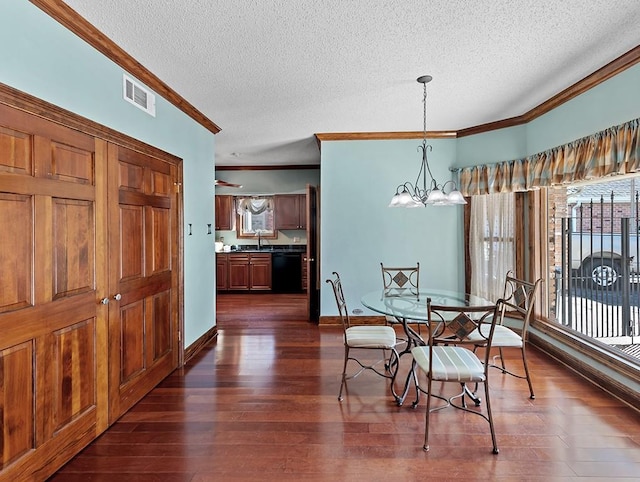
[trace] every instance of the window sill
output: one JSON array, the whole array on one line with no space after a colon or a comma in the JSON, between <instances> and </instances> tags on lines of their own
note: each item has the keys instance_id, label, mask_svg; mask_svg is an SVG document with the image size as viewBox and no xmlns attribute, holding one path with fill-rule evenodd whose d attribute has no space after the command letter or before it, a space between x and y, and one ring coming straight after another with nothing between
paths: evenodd
<instances>
[{"instance_id":1,"label":"window sill","mask_svg":"<svg viewBox=\"0 0 640 482\"><path fill-rule=\"evenodd\" d=\"M640 407L640 371L637 359L616 350L597 340L589 338L547 321L536 320L531 323L529 337L530 343L558 360L596 385L620 399L633 407Z\"/></svg>"}]
</instances>

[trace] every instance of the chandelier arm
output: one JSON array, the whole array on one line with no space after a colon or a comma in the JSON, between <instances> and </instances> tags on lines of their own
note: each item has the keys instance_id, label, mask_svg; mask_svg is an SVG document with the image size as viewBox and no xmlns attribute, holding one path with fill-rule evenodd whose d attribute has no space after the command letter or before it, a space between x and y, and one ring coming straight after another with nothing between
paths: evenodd
<instances>
[{"instance_id":1,"label":"chandelier arm","mask_svg":"<svg viewBox=\"0 0 640 482\"><path fill-rule=\"evenodd\" d=\"M429 151L432 151L432 146L425 143L423 149L423 151L424 163L431 179L431 189L434 189L438 187L437 183L430 169L428 162L427 154L426 149L428 148Z\"/></svg>"},{"instance_id":2,"label":"chandelier arm","mask_svg":"<svg viewBox=\"0 0 640 482\"><path fill-rule=\"evenodd\" d=\"M415 184L414 184L416 191L419 189L420 185L420 180L422 177L422 186L425 191L426 189L426 182L425 161L424 163L425 157L423 153L422 156L422 160L419 171L416 178ZM423 150L424 152L424 146L418 146L418 150Z\"/></svg>"},{"instance_id":3,"label":"chandelier arm","mask_svg":"<svg viewBox=\"0 0 640 482\"><path fill-rule=\"evenodd\" d=\"M446 187L446 186L451 185L453 189L451 190L456 190L457 187L455 182L452 180L448 180L443 184L442 189L444 191Z\"/></svg>"}]
</instances>

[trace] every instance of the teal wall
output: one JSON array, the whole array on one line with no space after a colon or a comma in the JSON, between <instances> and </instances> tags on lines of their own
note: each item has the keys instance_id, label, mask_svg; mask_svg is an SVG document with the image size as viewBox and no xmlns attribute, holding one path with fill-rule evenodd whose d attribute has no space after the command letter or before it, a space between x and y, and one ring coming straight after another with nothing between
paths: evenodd
<instances>
[{"instance_id":1,"label":"teal wall","mask_svg":"<svg viewBox=\"0 0 640 482\"><path fill-rule=\"evenodd\" d=\"M463 223L461 207L430 207L422 209L389 209L387 205L397 185L404 181L415 181L421 158L416 149L420 141L410 141L324 141L321 147L321 238L320 271L323 282L334 271L341 272L349 309L363 309L365 314L372 314L361 305L359 296L380 286L379 262L402 265L421 262L421 286L448 289L464 288ZM464 167L521 158L580 138L640 116L640 65L636 65L527 124L449 140L436 139L429 142L434 146L429 160L435 178L441 182L450 178L449 167ZM321 316L334 316L337 312L330 287L322 283Z\"/></svg>"},{"instance_id":2,"label":"teal wall","mask_svg":"<svg viewBox=\"0 0 640 482\"><path fill-rule=\"evenodd\" d=\"M640 63L623 72L531 122L527 127L527 156L567 143L613 126L618 125L640 116Z\"/></svg>"},{"instance_id":3,"label":"teal wall","mask_svg":"<svg viewBox=\"0 0 640 482\"><path fill-rule=\"evenodd\" d=\"M336 315L337 311L331 288L323 282L335 271L340 273L349 309L364 309L360 302L361 294L380 288L381 281L380 262L393 266L421 264L420 283L427 288L437 286L442 289L463 289L463 264L459 259L462 248L462 208L458 206L421 209L392 209L387 207L397 186L407 180L415 181L421 157L417 149L421 140L397 140L393 141L340 141L323 143L321 151L320 212L320 232L321 315ZM435 178L443 181L452 177L447 167L452 165L456 157L456 141L449 139L435 139L430 142L433 148L430 157L430 164Z\"/></svg>"},{"instance_id":4,"label":"teal wall","mask_svg":"<svg viewBox=\"0 0 640 482\"><path fill-rule=\"evenodd\" d=\"M214 135L165 100L157 96L155 119L122 99L122 78L123 70L27 1L1 0L0 5L0 82L30 94L168 152L183 159L184 189L184 223L193 225L193 235L184 238L184 287L185 325L184 342L186 347L215 324L214 279L214 236L206 234L206 225L213 222Z\"/></svg>"},{"instance_id":5,"label":"teal wall","mask_svg":"<svg viewBox=\"0 0 640 482\"><path fill-rule=\"evenodd\" d=\"M320 169L280 169L258 170L241 170L216 171L216 178L233 183L242 185L242 188L234 188L217 186L215 190L215 194L245 195L264 194L301 194L305 193L307 183L316 186L318 186L320 179Z\"/></svg>"},{"instance_id":6,"label":"teal wall","mask_svg":"<svg viewBox=\"0 0 640 482\"><path fill-rule=\"evenodd\" d=\"M503 160L516 159L526 157L527 153L526 149L527 141L527 129L526 125L520 125L518 126L495 130L480 134L470 136L462 137L457 140L457 158L452 166L459 167L467 167L485 163L491 163Z\"/></svg>"},{"instance_id":7,"label":"teal wall","mask_svg":"<svg viewBox=\"0 0 640 482\"><path fill-rule=\"evenodd\" d=\"M640 63L630 68L527 124L460 138L457 142L458 156L452 167L466 167L481 164L489 164L502 161L523 158L578 139L626 122L640 116L640 96L637 89L640 84Z\"/></svg>"}]
</instances>

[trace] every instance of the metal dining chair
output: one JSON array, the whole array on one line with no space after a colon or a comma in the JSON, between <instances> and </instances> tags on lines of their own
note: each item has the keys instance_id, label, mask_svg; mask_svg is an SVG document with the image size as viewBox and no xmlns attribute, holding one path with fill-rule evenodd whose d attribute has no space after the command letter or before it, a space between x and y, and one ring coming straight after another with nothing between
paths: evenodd
<instances>
[{"instance_id":1,"label":"metal dining chair","mask_svg":"<svg viewBox=\"0 0 640 482\"><path fill-rule=\"evenodd\" d=\"M530 392L530 399L535 399L535 396L526 357L526 345L529 325L534 312L534 301L542 280L538 279L533 283L514 277L510 270L506 276L503 297L503 307L504 313L495 329L494 337L492 346L499 349L499 354L494 356L490 366L501 370L503 374L508 374L515 377L527 380ZM503 348L518 348L521 352L524 374L512 372L506 368L503 353ZM475 332L468 337L472 340L481 340L482 336ZM510 327L517 324L523 324L519 334ZM500 358L500 365L496 364L496 358ZM509 326L502 323L507 322Z\"/></svg>"},{"instance_id":2,"label":"metal dining chair","mask_svg":"<svg viewBox=\"0 0 640 482\"><path fill-rule=\"evenodd\" d=\"M415 266L401 267L393 267L385 266L382 262L380 263L383 283L383 292L384 296L412 296L419 297L419 283L420 265L417 261ZM394 325L401 324L399 320L392 316L386 314L385 319L387 325ZM420 326L418 323L418 332L420 332ZM410 323L412 321L406 320ZM400 340L401 342L407 340Z\"/></svg>"},{"instance_id":3,"label":"metal dining chair","mask_svg":"<svg viewBox=\"0 0 640 482\"><path fill-rule=\"evenodd\" d=\"M341 280L337 272L333 272L334 278L325 280L332 286L343 329L344 350L344 362L341 383L338 400L343 401L342 393L347 380L355 378L365 370L370 370L379 375L392 381L394 380L394 372L398 366L398 354L396 350L396 334L394 329L389 326L366 325L362 326L352 326L343 291ZM353 350L366 350L370 352L374 350L382 350L383 357L372 363L367 363L353 356ZM347 375L347 367L350 360L360 365L358 371L351 375ZM384 362L383 371L377 366ZM387 349L390 353L389 359L386 357ZM392 385L391 392L397 398Z\"/></svg>"},{"instance_id":4,"label":"metal dining chair","mask_svg":"<svg viewBox=\"0 0 640 482\"><path fill-rule=\"evenodd\" d=\"M450 407L478 415L488 421L493 445L493 453L498 453L498 449L491 409L488 376L490 350L495 328L501 312L501 300L496 305L471 307L444 305L434 305L429 298L427 302L428 318L427 329L428 335L424 346L414 347L411 351L413 358L413 370L417 366L426 377L426 386L420 384L420 376L416 380L417 395L414 407L418 404L420 392L426 394L427 398L424 445L424 451L429 451L430 420L432 412ZM433 392L436 386L433 382L440 382L437 387L444 386L447 382L461 385L461 392L449 398ZM486 416L478 407L482 404L474 391L480 383L484 386ZM473 331L480 333L482 340L471 341L466 337ZM466 395L471 395L475 402L475 409L468 408L465 399ZM474 350L480 345L486 350L482 360ZM446 402L432 409L432 401L435 397ZM467 384L475 384L473 393Z\"/></svg>"},{"instance_id":5,"label":"metal dining chair","mask_svg":"<svg viewBox=\"0 0 640 482\"><path fill-rule=\"evenodd\" d=\"M384 263L380 263L383 282L383 288L386 296L403 295L412 295L419 296L419 275L420 265L418 261L415 266L403 267L389 267L384 265Z\"/></svg>"}]
</instances>

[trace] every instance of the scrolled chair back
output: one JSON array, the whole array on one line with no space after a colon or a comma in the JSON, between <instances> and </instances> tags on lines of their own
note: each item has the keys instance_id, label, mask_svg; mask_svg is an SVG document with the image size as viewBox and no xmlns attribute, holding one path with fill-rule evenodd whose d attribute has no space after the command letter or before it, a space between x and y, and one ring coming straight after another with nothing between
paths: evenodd
<instances>
[{"instance_id":1,"label":"scrolled chair back","mask_svg":"<svg viewBox=\"0 0 640 482\"><path fill-rule=\"evenodd\" d=\"M475 347L485 347L489 352L496 323L499 323L504 312L504 303L501 298L494 304L483 306L455 306L439 305L432 303L431 299L427 299L428 321L427 325L428 333L427 344L432 345L442 344L471 345ZM480 335L479 339L469 340L468 335L475 332Z\"/></svg>"},{"instance_id":2,"label":"scrolled chair back","mask_svg":"<svg viewBox=\"0 0 640 482\"><path fill-rule=\"evenodd\" d=\"M410 295L419 296L419 279L420 263L417 261L415 266L403 267L393 267L385 266L384 263L380 263L383 282L383 287L385 296L403 296Z\"/></svg>"},{"instance_id":3,"label":"scrolled chair back","mask_svg":"<svg viewBox=\"0 0 640 482\"><path fill-rule=\"evenodd\" d=\"M503 318L509 318L511 314L515 314L523 320L523 338L526 338L528 326L534 313L535 298L540 287L542 279L538 279L534 282L529 282L515 277L510 270L505 277L505 286L502 300L504 305L503 312Z\"/></svg>"},{"instance_id":4,"label":"scrolled chair back","mask_svg":"<svg viewBox=\"0 0 640 482\"><path fill-rule=\"evenodd\" d=\"M334 271L333 273L333 279L327 279L326 282L330 284L332 287L342 325L344 330L350 327L350 320L347 306L343 291L342 285L340 277L338 273Z\"/></svg>"}]
</instances>

